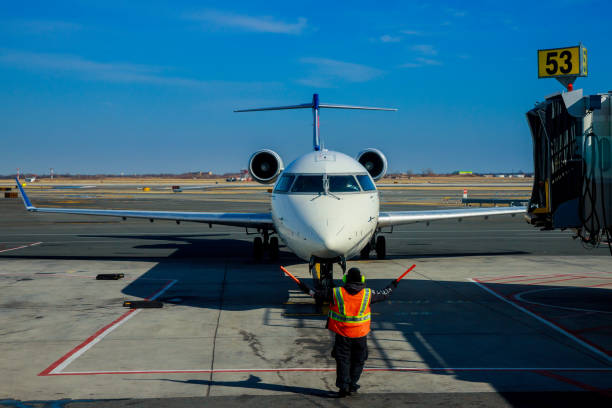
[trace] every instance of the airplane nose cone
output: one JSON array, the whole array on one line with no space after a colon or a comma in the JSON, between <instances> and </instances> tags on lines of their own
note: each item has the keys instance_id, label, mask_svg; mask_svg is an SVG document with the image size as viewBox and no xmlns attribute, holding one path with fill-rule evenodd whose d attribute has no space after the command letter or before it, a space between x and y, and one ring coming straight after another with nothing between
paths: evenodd
<instances>
[{"instance_id":1,"label":"airplane nose cone","mask_svg":"<svg viewBox=\"0 0 612 408\"><path fill-rule=\"evenodd\" d=\"M319 249L316 255L320 257L327 258L331 258L339 256L344 255L347 249L347 242L339 237L337 235L334 231L326 230L323 230L314 232L314 241L318 243Z\"/></svg>"},{"instance_id":2,"label":"airplane nose cone","mask_svg":"<svg viewBox=\"0 0 612 408\"><path fill-rule=\"evenodd\" d=\"M327 236L328 237L323 237L322 242L323 242L323 246L328 253L332 256L338 256L342 255L345 249L344 246L345 246L343 242L335 237L331 237Z\"/></svg>"}]
</instances>

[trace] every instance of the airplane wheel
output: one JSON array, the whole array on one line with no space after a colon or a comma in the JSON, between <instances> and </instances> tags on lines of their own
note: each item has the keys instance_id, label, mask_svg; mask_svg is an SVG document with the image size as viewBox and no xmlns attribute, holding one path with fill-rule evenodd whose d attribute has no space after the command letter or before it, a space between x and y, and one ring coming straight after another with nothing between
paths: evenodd
<instances>
[{"instance_id":1,"label":"airplane wheel","mask_svg":"<svg viewBox=\"0 0 612 408\"><path fill-rule=\"evenodd\" d=\"M269 241L269 256L271 260L277 260L279 257L279 241L277 237L271 237Z\"/></svg>"},{"instance_id":2,"label":"airplane wheel","mask_svg":"<svg viewBox=\"0 0 612 408\"><path fill-rule=\"evenodd\" d=\"M263 255L264 248L263 247L263 241L261 237L257 237L254 239L253 246L253 253L254 259L258 261L262 259Z\"/></svg>"},{"instance_id":3,"label":"airplane wheel","mask_svg":"<svg viewBox=\"0 0 612 408\"><path fill-rule=\"evenodd\" d=\"M369 259L369 255L371 251L371 246L369 242L360 252L360 259L365 260Z\"/></svg>"},{"instance_id":4,"label":"airplane wheel","mask_svg":"<svg viewBox=\"0 0 612 408\"><path fill-rule=\"evenodd\" d=\"M381 260L386 258L386 241L384 236L378 236L376 240L376 249L377 259Z\"/></svg>"}]
</instances>

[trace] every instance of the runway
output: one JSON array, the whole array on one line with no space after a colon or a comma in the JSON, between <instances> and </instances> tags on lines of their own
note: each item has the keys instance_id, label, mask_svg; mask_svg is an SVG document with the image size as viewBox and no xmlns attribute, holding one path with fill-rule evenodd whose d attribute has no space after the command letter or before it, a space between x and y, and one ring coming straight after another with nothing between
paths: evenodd
<instances>
[{"instance_id":1,"label":"runway","mask_svg":"<svg viewBox=\"0 0 612 408\"><path fill-rule=\"evenodd\" d=\"M280 263L299 277L308 279L307 265L282 247L280 261L257 263L252 260L251 238L243 229L183 223L27 213L18 199L0 199L0 344L0 373L0 406L40 406L52 400L65 407L98 406L120 407L143 400L149 406L179 407L209 402L218 406L245 404L280 406L335 406L333 361L324 316L317 315L312 301L279 273ZM391 404L512 406L518 401L601 402L610 397L612 380L612 328L609 324L612 281L612 261L607 248L585 249L566 231L538 231L517 216L405 225L387 236L388 260L349 261L366 273L369 287L382 288L414 262L417 266L386 303L373 306L373 330L369 338L370 354L362 382L362 394L351 398L351 405ZM269 195L265 190L140 194L111 190L107 192L31 191L34 205L197 211L269 211ZM460 185L439 190L417 188L382 190L383 210L449 208L464 189ZM163 302L162 309L126 309L122 301L154 298ZM489 196L529 194L521 187L502 191L490 186L477 192ZM95 281L97 273L125 273L124 280Z\"/></svg>"}]
</instances>

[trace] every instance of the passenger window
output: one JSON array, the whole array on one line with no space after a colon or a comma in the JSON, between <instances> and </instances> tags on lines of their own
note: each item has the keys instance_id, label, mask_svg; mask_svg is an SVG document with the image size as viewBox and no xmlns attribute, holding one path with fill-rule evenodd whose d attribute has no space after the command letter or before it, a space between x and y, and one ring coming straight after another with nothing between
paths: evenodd
<instances>
[{"instance_id":1,"label":"passenger window","mask_svg":"<svg viewBox=\"0 0 612 408\"><path fill-rule=\"evenodd\" d=\"M295 178L295 176L291 175L283 175L277 184L276 187L274 191L277 192L288 192Z\"/></svg>"},{"instance_id":2,"label":"passenger window","mask_svg":"<svg viewBox=\"0 0 612 408\"><path fill-rule=\"evenodd\" d=\"M354 177L349 175L343 176L329 176L329 191L333 193L336 192L359 192L360 190L358 185Z\"/></svg>"},{"instance_id":3,"label":"passenger window","mask_svg":"<svg viewBox=\"0 0 612 408\"><path fill-rule=\"evenodd\" d=\"M323 193L323 180L322 175L302 175L298 176L290 192L309 193Z\"/></svg>"},{"instance_id":4,"label":"passenger window","mask_svg":"<svg viewBox=\"0 0 612 408\"><path fill-rule=\"evenodd\" d=\"M377 189L376 188L372 180L369 175L357 175L357 178L361 186L364 191L374 191Z\"/></svg>"}]
</instances>

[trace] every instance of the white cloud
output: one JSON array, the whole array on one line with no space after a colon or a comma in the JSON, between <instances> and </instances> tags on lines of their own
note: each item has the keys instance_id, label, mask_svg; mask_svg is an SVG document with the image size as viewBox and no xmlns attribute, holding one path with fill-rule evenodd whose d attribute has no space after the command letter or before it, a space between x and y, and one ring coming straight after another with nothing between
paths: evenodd
<instances>
[{"instance_id":1,"label":"white cloud","mask_svg":"<svg viewBox=\"0 0 612 408\"><path fill-rule=\"evenodd\" d=\"M401 40L401 38L396 36L393 36L385 34L380 37L379 38L380 41L384 43L393 43L400 42Z\"/></svg>"},{"instance_id":2,"label":"white cloud","mask_svg":"<svg viewBox=\"0 0 612 408\"><path fill-rule=\"evenodd\" d=\"M438 53L434 46L429 44L417 44L419 45L414 45L410 48L414 51L419 52L425 55L431 55L429 56L437 55Z\"/></svg>"},{"instance_id":3,"label":"white cloud","mask_svg":"<svg viewBox=\"0 0 612 408\"><path fill-rule=\"evenodd\" d=\"M63 74L72 74L83 80L92 80L122 83L142 83L160 85L206 88L222 84L244 85L246 84L223 81L204 81L196 79L173 76L164 74L170 69L164 67L117 62L102 62L85 59L77 55L35 53L0 49L0 64L31 70L44 71ZM262 84L252 84L257 86Z\"/></svg>"},{"instance_id":4,"label":"white cloud","mask_svg":"<svg viewBox=\"0 0 612 408\"><path fill-rule=\"evenodd\" d=\"M246 31L255 32L290 34L296 35L301 33L307 26L307 19L303 18L298 18L297 22L293 23L278 20L269 16L253 16L213 10L207 10L202 12L185 15L186 19L197 21L214 25L218 27L225 27L238 29Z\"/></svg>"},{"instance_id":5,"label":"white cloud","mask_svg":"<svg viewBox=\"0 0 612 408\"><path fill-rule=\"evenodd\" d=\"M325 58L318 58L311 57L307 58L301 58L300 62L312 66L312 71L307 78L299 79L298 82L306 85L318 87L330 87L336 82L341 81L357 83L370 81L384 74L382 70L365 65Z\"/></svg>"},{"instance_id":6,"label":"white cloud","mask_svg":"<svg viewBox=\"0 0 612 408\"><path fill-rule=\"evenodd\" d=\"M406 68L417 68L427 66L438 66L443 65L441 61L434 59L429 58L417 57L414 61L403 64L399 67Z\"/></svg>"}]
</instances>

